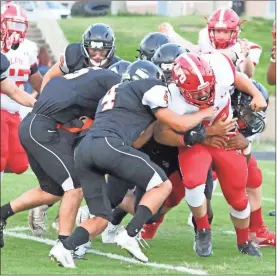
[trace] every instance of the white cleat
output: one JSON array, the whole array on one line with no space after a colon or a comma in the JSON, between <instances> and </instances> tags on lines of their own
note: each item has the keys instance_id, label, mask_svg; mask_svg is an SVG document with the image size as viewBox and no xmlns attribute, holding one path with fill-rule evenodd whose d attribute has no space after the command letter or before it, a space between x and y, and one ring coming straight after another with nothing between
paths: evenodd
<instances>
[{"instance_id":1,"label":"white cleat","mask_svg":"<svg viewBox=\"0 0 277 276\"><path fill-rule=\"evenodd\" d=\"M115 243L123 249L127 250L131 255L137 259L142 262L148 262L148 258L141 250L140 245L139 247L139 242L137 237L130 237L127 233L126 229L124 228L120 230L118 234L115 238Z\"/></svg>"},{"instance_id":2,"label":"white cleat","mask_svg":"<svg viewBox=\"0 0 277 276\"><path fill-rule=\"evenodd\" d=\"M67 268L76 268L76 266L73 257L73 250L68 250L63 246L62 242L58 240L54 246L51 250L49 254L49 256L51 259L56 261L59 265L64 267Z\"/></svg>"},{"instance_id":3,"label":"white cleat","mask_svg":"<svg viewBox=\"0 0 277 276\"><path fill-rule=\"evenodd\" d=\"M43 235L44 231L46 230L47 216L47 211L49 207L47 205L43 205L32 209L29 211L28 220L29 226L31 230L34 235L39 237Z\"/></svg>"},{"instance_id":4,"label":"white cleat","mask_svg":"<svg viewBox=\"0 0 277 276\"><path fill-rule=\"evenodd\" d=\"M90 242L92 241L88 241L88 242L84 244L79 246L74 252L74 255L78 256L76 257L78 258L82 258L86 253L89 248L91 248L92 243Z\"/></svg>"},{"instance_id":5,"label":"white cleat","mask_svg":"<svg viewBox=\"0 0 277 276\"><path fill-rule=\"evenodd\" d=\"M193 216L191 212L188 218L187 224L192 227L194 228L194 226L192 220L192 216Z\"/></svg>"},{"instance_id":6,"label":"white cleat","mask_svg":"<svg viewBox=\"0 0 277 276\"><path fill-rule=\"evenodd\" d=\"M87 205L83 205L85 206L80 207L78 210L75 222L78 227L82 222L83 222L90 218L94 217L95 216L90 214L90 213Z\"/></svg>"},{"instance_id":7,"label":"white cleat","mask_svg":"<svg viewBox=\"0 0 277 276\"><path fill-rule=\"evenodd\" d=\"M120 227L120 225L113 225L113 224L109 222L107 227L106 228L102 233L101 235L102 239L102 242L105 244L110 244L115 243L115 238L118 233L118 231Z\"/></svg>"}]
</instances>

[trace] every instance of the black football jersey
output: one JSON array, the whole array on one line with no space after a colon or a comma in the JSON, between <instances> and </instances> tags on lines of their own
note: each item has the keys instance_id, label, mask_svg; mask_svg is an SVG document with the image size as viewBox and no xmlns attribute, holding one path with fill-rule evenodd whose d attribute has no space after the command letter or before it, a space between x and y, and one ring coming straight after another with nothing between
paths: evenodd
<instances>
[{"instance_id":1,"label":"black football jersey","mask_svg":"<svg viewBox=\"0 0 277 276\"><path fill-rule=\"evenodd\" d=\"M89 59L85 54L83 45L80 43L70 43L66 48L63 54L61 54L60 59L60 67L61 71L65 74L72 73L83 68L85 68L91 66L90 63ZM122 60L118 57L114 56L110 62L106 65L106 69L107 68L115 63L120 60Z\"/></svg>"},{"instance_id":2,"label":"black football jersey","mask_svg":"<svg viewBox=\"0 0 277 276\"><path fill-rule=\"evenodd\" d=\"M52 79L47 83L42 92L33 109L33 112L47 116L54 119L58 122L62 123L66 123L81 116L87 116L93 119L97 108L97 106L99 101L106 93L112 87L120 82L121 80L120 76L107 69L97 69L91 67L82 69L71 74L68 74L62 77L56 77Z\"/></svg>"},{"instance_id":3,"label":"black football jersey","mask_svg":"<svg viewBox=\"0 0 277 276\"><path fill-rule=\"evenodd\" d=\"M7 78L8 76L8 69L10 65L10 63L6 56L5 55L1 53L1 62L0 75L1 73L0 81L1 81Z\"/></svg>"},{"instance_id":4,"label":"black football jersey","mask_svg":"<svg viewBox=\"0 0 277 276\"><path fill-rule=\"evenodd\" d=\"M143 80L139 80L123 83L116 87L113 87L99 102L94 123L88 135L95 137L116 136L121 137L126 145L131 145L152 122L156 120L155 113L161 107L167 107L168 103L168 90L164 83L156 79L145 79Z\"/></svg>"}]
</instances>

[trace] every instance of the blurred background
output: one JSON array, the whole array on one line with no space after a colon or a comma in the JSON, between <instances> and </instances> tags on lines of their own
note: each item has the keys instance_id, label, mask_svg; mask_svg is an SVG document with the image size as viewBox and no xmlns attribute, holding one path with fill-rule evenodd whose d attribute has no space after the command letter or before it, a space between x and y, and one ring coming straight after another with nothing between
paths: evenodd
<instances>
[{"instance_id":1,"label":"blurred background","mask_svg":"<svg viewBox=\"0 0 277 276\"><path fill-rule=\"evenodd\" d=\"M106 1L102 1L13 1L25 9L30 23L27 38L35 42L38 48L38 58L42 75L56 62L68 43L80 42L83 33L87 27L94 23L101 22L108 24L113 28L116 38L116 54L125 60L134 61L136 57L136 51L142 38L148 33L158 31L158 25L163 22L169 22L180 35L195 44L198 40L198 33L206 24L205 16L209 16L215 9L222 7L232 7L242 19L246 18L247 22L243 23L240 38L245 38L261 46L263 50L261 58L253 78L262 83L268 90L270 94L270 103L268 111L268 126L263 134L259 136L257 147L264 147L274 149L276 130L275 126L276 120L275 86L269 86L266 81L266 72L270 57L272 42L272 25L276 12L276 1L245 1L241 0L227 1ZM26 86L27 91L31 92L33 88Z\"/></svg>"}]
</instances>

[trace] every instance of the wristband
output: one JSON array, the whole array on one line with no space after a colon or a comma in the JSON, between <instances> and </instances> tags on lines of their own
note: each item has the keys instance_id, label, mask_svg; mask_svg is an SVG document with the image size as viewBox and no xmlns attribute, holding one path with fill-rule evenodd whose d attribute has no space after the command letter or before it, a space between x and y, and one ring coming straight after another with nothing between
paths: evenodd
<instances>
[{"instance_id":1,"label":"wristband","mask_svg":"<svg viewBox=\"0 0 277 276\"><path fill-rule=\"evenodd\" d=\"M269 62L276 63L276 59L275 59L271 57L270 60L271 61Z\"/></svg>"},{"instance_id":2,"label":"wristband","mask_svg":"<svg viewBox=\"0 0 277 276\"><path fill-rule=\"evenodd\" d=\"M242 150L243 155L247 156L248 155L251 153L251 143L250 141L246 149Z\"/></svg>"}]
</instances>

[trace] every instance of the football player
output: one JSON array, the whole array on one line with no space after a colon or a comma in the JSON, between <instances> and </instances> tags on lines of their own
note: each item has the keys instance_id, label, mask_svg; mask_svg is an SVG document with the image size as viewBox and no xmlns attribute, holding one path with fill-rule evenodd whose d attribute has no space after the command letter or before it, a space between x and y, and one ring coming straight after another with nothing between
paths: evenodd
<instances>
[{"instance_id":1,"label":"football player","mask_svg":"<svg viewBox=\"0 0 277 276\"><path fill-rule=\"evenodd\" d=\"M8 74L7 79L13 82L19 87L23 89L23 84L29 80L34 88L38 91L40 91L42 77L38 70L36 53L25 47L25 38L28 27L28 20L24 10L16 4L9 3L1 6L1 53L6 56L10 62L10 66L7 72ZM18 137L18 130L21 119L19 114L20 104L16 101L10 98L8 94L3 92L1 87L1 146L1 169L1 176L7 166L13 173L21 174L28 169L28 159Z\"/></svg>"},{"instance_id":2,"label":"football player","mask_svg":"<svg viewBox=\"0 0 277 276\"><path fill-rule=\"evenodd\" d=\"M115 55L116 46L115 48L115 36L113 31L111 27L105 24L100 23L96 23L88 27L87 29L83 34L81 43L72 43L67 46L63 54L61 54L60 59L44 76L43 80L42 87L43 88L49 80L56 76L62 76L69 73L72 73L77 70L91 66L94 66L103 68L107 68L121 59Z\"/></svg>"}]
</instances>

